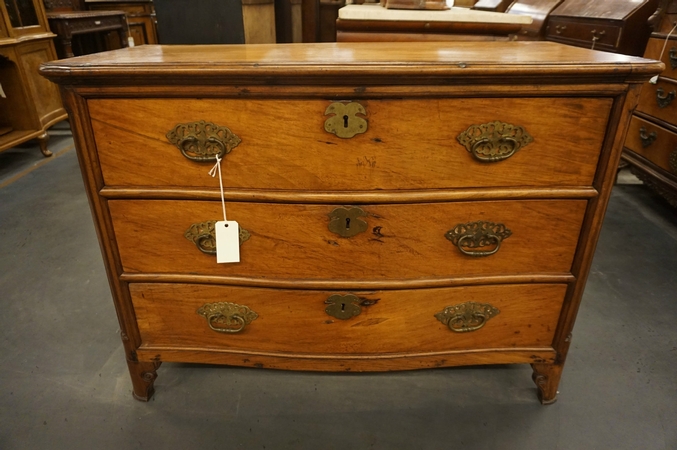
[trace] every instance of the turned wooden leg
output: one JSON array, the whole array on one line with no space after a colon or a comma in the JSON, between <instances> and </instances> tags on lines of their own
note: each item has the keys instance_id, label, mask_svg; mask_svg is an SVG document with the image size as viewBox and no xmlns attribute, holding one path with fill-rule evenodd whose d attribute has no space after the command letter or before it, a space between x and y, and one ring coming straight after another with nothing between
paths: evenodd
<instances>
[{"instance_id":1,"label":"turned wooden leg","mask_svg":"<svg viewBox=\"0 0 677 450\"><path fill-rule=\"evenodd\" d=\"M47 148L47 144L49 140L49 136L47 132L46 132L41 135L37 137L38 142L40 149L42 153L45 157L49 157L53 155L53 153Z\"/></svg>"},{"instance_id":2,"label":"turned wooden leg","mask_svg":"<svg viewBox=\"0 0 677 450\"><path fill-rule=\"evenodd\" d=\"M562 372L563 366L559 364L531 364L533 371L532 378L538 389L538 398L543 405L548 405L556 402L558 391L557 391Z\"/></svg>"},{"instance_id":3,"label":"turned wooden leg","mask_svg":"<svg viewBox=\"0 0 677 450\"><path fill-rule=\"evenodd\" d=\"M128 360L127 362L133 386L133 397L138 400L146 402L150 400L154 393L154 389L153 385L157 375L156 371L162 362L137 362Z\"/></svg>"}]
</instances>

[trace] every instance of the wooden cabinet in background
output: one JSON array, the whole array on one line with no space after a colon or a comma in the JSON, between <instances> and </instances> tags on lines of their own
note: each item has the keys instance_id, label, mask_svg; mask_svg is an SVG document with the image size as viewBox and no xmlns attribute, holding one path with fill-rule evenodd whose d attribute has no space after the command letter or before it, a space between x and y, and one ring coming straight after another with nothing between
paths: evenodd
<instances>
[{"instance_id":1,"label":"wooden cabinet in background","mask_svg":"<svg viewBox=\"0 0 677 450\"><path fill-rule=\"evenodd\" d=\"M156 17L153 0L127 0L123 1L115 0L85 0L85 4L88 10L117 10L124 11L126 15L129 28L129 33L134 41L134 45L154 44L158 44L156 25Z\"/></svg>"},{"instance_id":2,"label":"wooden cabinet in background","mask_svg":"<svg viewBox=\"0 0 677 450\"><path fill-rule=\"evenodd\" d=\"M0 5L0 152L37 137L42 153L49 157L51 153L47 148L48 135L46 130L57 122L66 119L67 115L61 103L58 87L38 74L38 68L42 63L56 59L56 55L53 43L54 34L49 31L46 15L40 0L5 0Z\"/></svg>"},{"instance_id":3,"label":"wooden cabinet in background","mask_svg":"<svg viewBox=\"0 0 677 450\"><path fill-rule=\"evenodd\" d=\"M673 206L677 208L677 36L668 37L666 33L672 29L675 17L671 14L677 10L677 1L672 1L664 11L663 19L656 29L668 31L653 33L646 48L645 57L653 59L661 59L666 68L655 83L647 83L643 86L638 106L633 116L622 156L623 160L629 164L631 171L649 187L661 195Z\"/></svg>"},{"instance_id":4,"label":"wooden cabinet in background","mask_svg":"<svg viewBox=\"0 0 677 450\"><path fill-rule=\"evenodd\" d=\"M513 36L517 40L543 40L549 14L559 5L561 4L563 0L517 0L507 8L506 13L510 14L525 15L532 17L533 20L531 24L522 26L521 30Z\"/></svg>"},{"instance_id":5,"label":"wooden cabinet in background","mask_svg":"<svg viewBox=\"0 0 677 450\"><path fill-rule=\"evenodd\" d=\"M651 30L648 20L656 11L659 0L567 0L550 14L546 32L546 39L571 45L636 56L641 56L644 52Z\"/></svg>"}]
</instances>

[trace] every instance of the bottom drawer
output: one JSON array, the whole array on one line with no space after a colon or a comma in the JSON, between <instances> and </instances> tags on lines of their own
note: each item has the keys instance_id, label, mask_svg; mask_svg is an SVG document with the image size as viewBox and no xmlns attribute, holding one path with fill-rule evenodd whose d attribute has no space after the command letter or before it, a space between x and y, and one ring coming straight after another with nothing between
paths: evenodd
<instances>
[{"instance_id":1,"label":"bottom drawer","mask_svg":"<svg viewBox=\"0 0 677 450\"><path fill-rule=\"evenodd\" d=\"M265 352L274 354L341 355L369 355L398 353L423 355L429 353L457 350L492 349L550 349L556 328L567 286L563 284L536 284L473 286L446 288L344 292L276 289L184 284L153 284L138 283L129 285L144 350L212 350L242 352ZM214 304L223 302L246 306L248 310L237 308L229 325L225 318L233 312Z\"/></svg>"}]
</instances>

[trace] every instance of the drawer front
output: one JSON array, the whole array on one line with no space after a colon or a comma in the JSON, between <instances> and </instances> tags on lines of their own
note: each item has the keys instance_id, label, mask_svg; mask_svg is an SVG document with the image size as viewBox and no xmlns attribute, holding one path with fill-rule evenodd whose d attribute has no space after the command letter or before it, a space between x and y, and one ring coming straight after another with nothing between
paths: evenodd
<instances>
[{"instance_id":1,"label":"drawer front","mask_svg":"<svg viewBox=\"0 0 677 450\"><path fill-rule=\"evenodd\" d=\"M625 145L629 149L643 156L651 161L658 166L677 176L677 135L671 131L635 116L632 118Z\"/></svg>"},{"instance_id":2,"label":"drawer front","mask_svg":"<svg viewBox=\"0 0 677 450\"><path fill-rule=\"evenodd\" d=\"M673 38L668 41L662 56L661 58L661 52L665 43L665 39L655 38L650 38L647 45L645 53L646 58L658 60L659 59L664 63L666 67L661 76L664 78L670 78L677 81L677 38Z\"/></svg>"},{"instance_id":3,"label":"drawer front","mask_svg":"<svg viewBox=\"0 0 677 450\"><path fill-rule=\"evenodd\" d=\"M590 48L593 44L593 38L596 38L593 45L597 49L616 49L618 45L621 30L620 26L607 23L591 22L584 22L584 23L567 20L563 20L551 17L548 23L547 37L558 41L576 43L576 45L582 46Z\"/></svg>"},{"instance_id":4,"label":"drawer front","mask_svg":"<svg viewBox=\"0 0 677 450\"><path fill-rule=\"evenodd\" d=\"M677 82L668 79L660 78L656 84L645 83L642 88L638 105L637 110L672 124L677 123Z\"/></svg>"},{"instance_id":5,"label":"drawer front","mask_svg":"<svg viewBox=\"0 0 677 450\"><path fill-rule=\"evenodd\" d=\"M204 349L269 352L292 354L355 354L424 353L457 350L515 348L551 348L567 285L501 285L412 290L337 292L329 291L285 290L185 284L129 284L143 348ZM360 311L349 318L340 320L326 310L338 303L340 299ZM465 311L471 318L462 322L457 315ZM216 303L229 303L249 308L240 308ZM356 297L362 304L351 302Z\"/></svg>"},{"instance_id":6,"label":"drawer front","mask_svg":"<svg viewBox=\"0 0 677 450\"><path fill-rule=\"evenodd\" d=\"M154 99L100 99L88 101L104 181L107 186L177 186L218 188L218 180L206 175L214 162L197 162L187 159L176 145L171 144L166 134L177 126L203 120L229 129L240 142L224 157L224 188L351 191L377 189L424 189L489 186L591 185L604 135L612 99L554 98L472 99L358 100L364 108L367 132L344 139L324 130L325 121L333 115L324 115L331 102L323 100ZM503 153L516 140L524 145L508 158L497 162L479 162L457 138L472 126L490 124L497 121L523 128L533 141L524 144L522 135L515 137L505 128L492 136L491 129L483 136L478 128L467 144L469 148L501 148ZM557 111L556 116L543 111ZM207 136L199 133L205 143Z\"/></svg>"},{"instance_id":7,"label":"drawer front","mask_svg":"<svg viewBox=\"0 0 677 450\"><path fill-rule=\"evenodd\" d=\"M236 221L251 235L240 247L240 262L235 264L217 264L214 255L202 253L193 241L184 236L188 229L193 230L192 237L199 235L197 223L221 219L221 202L195 201L136 201L114 200L109 202L124 273L169 273L214 275L278 279L349 280L393 280L464 276L537 273L569 273L587 202L583 200L466 202L399 205L361 205L359 210L332 205L306 205L227 202L227 219ZM487 245L472 247L472 228L458 226L478 222L498 224L482 233ZM354 236L344 237L329 229L329 224L341 225L351 216ZM485 256L468 256L467 252L493 253ZM445 235L455 229L448 239Z\"/></svg>"}]
</instances>

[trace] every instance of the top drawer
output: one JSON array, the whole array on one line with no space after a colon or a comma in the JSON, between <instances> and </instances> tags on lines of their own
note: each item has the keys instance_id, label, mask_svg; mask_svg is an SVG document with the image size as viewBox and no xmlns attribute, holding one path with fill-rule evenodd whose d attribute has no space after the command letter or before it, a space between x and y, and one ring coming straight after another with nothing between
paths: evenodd
<instances>
[{"instance_id":1,"label":"top drawer","mask_svg":"<svg viewBox=\"0 0 677 450\"><path fill-rule=\"evenodd\" d=\"M225 157L222 167L224 188L337 191L356 191L378 189L399 189L406 190L488 186L584 186L592 184L612 102L611 98L480 98L476 99L440 99L358 100L365 113L342 112L334 116L337 128L354 123L366 126L366 132L345 139L325 130L325 122L332 114L324 115L331 102L326 100L184 99L95 99L88 102L104 183L109 186L218 187L218 181L207 175L214 161L198 162L186 158L166 135L178 125L205 121L229 129L236 137L230 142L238 144ZM521 147L504 160L487 162L490 154L509 155L517 142ZM457 138L475 125L464 146ZM205 142L205 134L185 140L184 146L192 139ZM211 142L211 150L222 145Z\"/></svg>"}]
</instances>

